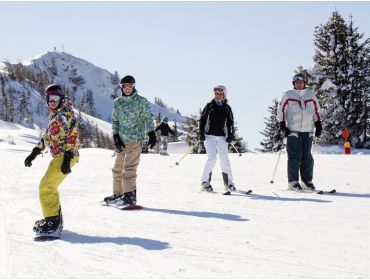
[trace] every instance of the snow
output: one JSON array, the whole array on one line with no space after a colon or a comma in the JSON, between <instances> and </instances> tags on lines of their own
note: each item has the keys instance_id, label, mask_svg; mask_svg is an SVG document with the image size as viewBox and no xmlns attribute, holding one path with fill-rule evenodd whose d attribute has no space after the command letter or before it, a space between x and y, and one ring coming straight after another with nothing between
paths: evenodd
<instances>
[{"instance_id":1,"label":"snow","mask_svg":"<svg viewBox=\"0 0 370 280\"><path fill-rule=\"evenodd\" d=\"M337 195L319 195L286 191L286 154L282 153L274 184L269 183L279 154L244 154L240 157L236 154L230 155L236 186L242 190L253 189L253 196L226 196L199 192L201 172L207 155L189 155L176 167L176 163L189 148L181 142L169 144L170 157L143 153L138 172L138 203L144 206L144 210L128 212L101 206L99 202L112 192L112 179L111 168L115 159L111 150L95 149L81 149L80 161L59 188L65 223L62 239L48 242L34 242L32 228L35 220L40 218L41 212L38 199L38 185L51 159L49 153L37 157L30 168L24 167L23 161L37 141L38 132L15 124L0 122L0 155L1 162L0 185L0 278L370 278L370 269L368 262L370 255L370 191L368 187L370 156L362 154L342 155L324 146L320 148L330 153L315 153L315 182L325 189L337 188ZM221 171L217 162L212 182L216 191L223 192ZM10 135L16 144L11 146L5 139Z\"/></svg>"}]
</instances>

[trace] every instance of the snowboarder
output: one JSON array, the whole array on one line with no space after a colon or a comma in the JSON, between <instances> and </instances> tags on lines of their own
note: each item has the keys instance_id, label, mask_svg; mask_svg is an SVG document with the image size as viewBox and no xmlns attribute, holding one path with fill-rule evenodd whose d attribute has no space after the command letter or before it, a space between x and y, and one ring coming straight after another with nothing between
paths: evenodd
<instances>
[{"instance_id":1,"label":"snowboarder","mask_svg":"<svg viewBox=\"0 0 370 280\"><path fill-rule=\"evenodd\" d=\"M60 233L63 228L63 222L60 199L59 198L58 187L69 173L71 173L71 167L76 164L79 158L78 122L72 108L72 103L65 95L60 85L53 84L46 87L46 101L48 105L49 111L48 127L45 134L36 147L34 147L31 154L26 158L24 163L26 167L32 166L32 162L48 145L53 158L50 163L48 168L40 183L39 190L39 197L44 218L36 222L33 229L38 236L60 236Z\"/></svg>"},{"instance_id":2,"label":"snowboarder","mask_svg":"<svg viewBox=\"0 0 370 280\"><path fill-rule=\"evenodd\" d=\"M199 140L204 142L204 144L208 157L207 161L204 168L201 180L201 184L202 190L212 192L213 190L211 183L212 171L215 165L217 158L217 153L219 154L223 180L226 191L236 191L233 181L231 166L228 155L228 144L234 140L234 122L232 110L226 98L227 94L226 86L220 85L214 88L214 97L204 108L201 115L199 130L200 136Z\"/></svg>"},{"instance_id":3,"label":"snowboarder","mask_svg":"<svg viewBox=\"0 0 370 280\"><path fill-rule=\"evenodd\" d=\"M319 110L320 110L318 101L314 93L306 88L306 83L303 74L296 74L293 78L293 90L289 90L283 94L278 107L277 116L279 123L280 131L287 139L287 146L288 162L287 166L288 180L288 188L294 190L302 190L303 188L311 190L316 190L313 181L313 172L314 160L311 151L314 128L315 126L315 136L320 137L322 129ZM301 177L302 187L299 181L299 172Z\"/></svg>"},{"instance_id":4,"label":"snowboarder","mask_svg":"<svg viewBox=\"0 0 370 280\"><path fill-rule=\"evenodd\" d=\"M135 87L135 81L134 77L127 75L120 80L120 83L122 95L114 100L112 116L112 127L114 144L117 155L115 163L112 169L113 177L113 194L104 198L104 202L108 205L115 205L120 208L123 208L132 205L136 205L136 187L137 170L139 162L146 131L149 137L148 144L152 149L156 144L156 136L154 130L154 124L150 107L150 103L143 97L139 95Z\"/></svg>"},{"instance_id":5,"label":"snowboarder","mask_svg":"<svg viewBox=\"0 0 370 280\"><path fill-rule=\"evenodd\" d=\"M175 134L168 124L168 118L166 117L164 117L162 121L157 127L155 130L157 132L159 129L160 133L160 141L159 145L160 147L160 151L159 151L161 155L168 155L167 152L167 145L169 141L169 133L170 133L175 136Z\"/></svg>"}]
</instances>

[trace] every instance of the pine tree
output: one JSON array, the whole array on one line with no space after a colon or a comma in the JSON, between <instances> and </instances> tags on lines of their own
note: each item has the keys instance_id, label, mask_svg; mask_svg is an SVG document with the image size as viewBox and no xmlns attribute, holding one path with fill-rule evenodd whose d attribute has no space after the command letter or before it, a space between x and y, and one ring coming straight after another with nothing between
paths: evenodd
<instances>
[{"instance_id":1,"label":"pine tree","mask_svg":"<svg viewBox=\"0 0 370 280\"><path fill-rule=\"evenodd\" d=\"M28 92L22 91L20 94L20 98L17 109L18 118L18 122L21 124L26 123L24 124L31 125L32 125L33 121L32 111L30 109L31 106L30 101L30 93Z\"/></svg>"},{"instance_id":2,"label":"pine tree","mask_svg":"<svg viewBox=\"0 0 370 280\"><path fill-rule=\"evenodd\" d=\"M111 82L113 86L118 85L120 82L120 77L119 79L118 71L114 71L114 73L111 78Z\"/></svg>"},{"instance_id":3,"label":"pine tree","mask_svg":"<svg viewBox=\"0 0 370 280\"><path fill-rule=\"evenodd\" d=\"M229 146L229 151L231 151L233 153L245 153L247 150L247 145L246 141L243 141L243 137L240 137L238 131L238 126L237 121L234 125L234 136L233 147L230 143ZM237 151L235 149L236 147Z\"/></svg>"},{"instance_id":4,"label":"pine tree","mask_svg":"<svg viewBox=\"0 0 370 280\"><path fill-rule=\"evenodd\" d=\"M335 11L327 23L316 28L315 33L315 42L316 49L314 57L314 61L320 67L321 77L317 77L317 95L322 109L321 114L323 122L323 133L322 138L324 142L336 144L341 141L341 133L344 128L349 128L351 135L351 141L354 147L363 147L368 140L368 129L369 125L368 121L369 111L367 102L369 89L369 68L368 64L369 48L369 39L361 42L363 35L358 33L357 28L353 27L352 18L349 24L346 23L339 13Z\"/></svg>"},{"instance_id":5,"label":"pine tree","mask_svg":"<svg viewBox=\"0 0 370 280\"><path fill-rule=\"evenodd\" d=\"M279 130L279 124L277 120L277 110L279 102L277 99L273 99L273 104L267 108L270 115L269 117L265 117L265 127L263 131L261 133L264 137L263 141L260 142L260 144L263 148L258 150L265 153L268 152L275 152L280 150L282 146L283 142L283 137L280 135Z\"/></svg>"},{"instance_id":6,"label":"pine tree","mask_svg":"<svg viewBox=\"0 0 370 280\"><path fill-rule=\"evenodd\" d=\"M358 28L353 26L353 21L351 17L348 27L349 34L347 39L348 49L347 47L349 65L348 74L350 82L350 93L349 98L351 105L349 108L347 119L348 120L351 133L350 139L353 146L357 148L363 148L369 140L369 107L366 101L370 93L370 82L369 78L370 72L369 61L367 60L370 56L370 38L368 38L363 42L359 41L363 38L363 34L358 33Z\"/></svg>"}]
</instances>

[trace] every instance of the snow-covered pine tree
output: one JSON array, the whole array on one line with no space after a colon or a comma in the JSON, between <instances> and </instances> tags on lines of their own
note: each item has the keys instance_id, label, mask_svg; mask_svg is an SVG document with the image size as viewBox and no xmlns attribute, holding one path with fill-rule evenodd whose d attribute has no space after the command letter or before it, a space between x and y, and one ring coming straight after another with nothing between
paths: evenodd
<instances>
[{"instance_id":1,"label":"snow-covered pine tree","mask_svg":"<svg viewBox=\"0 0 370 280\"><path fill-rule=\"evenodd\" d=\"M231 151L233 153L245 153L247 150L247 145L246 141L243 141L243 137L240 137L238 131L238 124L239 123L235 122L234 127L234 139L233 144L237 150L236 152L234 148L230 143L229 146L229 151Z\"/></svg>"},{"instance_id":2,"label":"snow-covered pine tree","mask_svg":"<svg viewBox=\"0 0 370 280\"><path fill-rule=\"evenodd\" d=\"M1 76L0 83L1 81L0 90L1 88L0 95L0 118L6 121L13 122L14 122L16 118L14 100L15 90L6 85L6 77Z\"/></svg>"},{"instance_id":3,"label":"snow-covered pine tree","mask_svg":"<svg viewBox=\"0 0 370 280\"><path fill-rule=\"evenodd\" d=\"M201 112L201 108L198 114L199 115L191 115L190 117L186 119L186 130L187 128L185 142L187 143L189 147L193 146L198 142L199 138L199 124ZM194 147L193 153L205 153L205 149L203 144L202 142L196 147Z\"/></svg>"},{"instance_id":4,"label":"snow-covered pine tree","mask_svg":"<svg viewBox=\"0 0 370 280\"><path fill-rule=\"evenodd\" d=\"M317 95L322 108L321 113L323 124L323 134L322 138L323 142L336 144L342 141L341 137L341 133L344 128L349 128L351 135L351 142L354 147L363 147L368 140L368 122L363 121L368 118L368 106L366 101L369 90L368 82L369 72L368 60L369 52L369 40L361 41L363 35L358 33L357 28L354 29L352 19L348 25L337 11L335 11L327 23L316 27L315 32L315 38L314 42L316 47L314 58L315 63L319 65L322 76L318 80L317 89Z\"/></svg>"},{"instance_id":5,"label":"snow-covered pine tree","mask_svg":"<svg viewBox=\"0 0 370 280\"><path fill-rule=\"evenodd\" d=\"M120 79L118 73L118 71L114 71L114 73L111 78L111 82L113 86L115 86L119 84L120 83Z\"/></svg>"},{"instance_id":6,"label":"snow-covered pine tree","mask_svg":"<svg viewBox=\"0 0 370 280\"><path fill-rule=\"evenodd\" d=\"M369 112L369 103L366 101L369 99L370 91L370 66L369 62L370 52L370 38L367 38L363 43L361 40L365 34L358 33L358 28L353 26L353 20L351 16L348 26L348 32L349 32L347 40L348 48L347 46L349 67L348 72L349 79L351 84L349 86L351 91L349 98L351 105L349 108L347 119L348 120L351 133L350 137L352 145L357 148L362 148L366 146L370 149Z\"/></svg>"},{"instance_id":7,"label":"snow-covered pine tree","mask_svg":"<svg viewBox=\"0 0 370 280\"><path fill-rule=\"evenodd\" d=\"M17 113L18 123L22 124L23 125L32 125L33 121L33 115L31 110L30 97L30 93L28 92L23 91L20 93L20 97L17 109Z\"/></svg>"},{"instance_id":8,"label":"snow-covered pine tree","mask_svg":"<svg viewBox=\"0 0 370 280\"><path fill-rule=\"evenodd\" d=\"M268 107L269 117L265 117L265 126L264 131L260 132L264 137L264 138L260 143L260 144L263 148L258 150L265 153L268 152L276 152L280 150L282 146L283 142L283 137L279 132L279 124L277 120L277 110L279 102L276 98L272 101L272 105Z\"/></svg>"}]
</instances>

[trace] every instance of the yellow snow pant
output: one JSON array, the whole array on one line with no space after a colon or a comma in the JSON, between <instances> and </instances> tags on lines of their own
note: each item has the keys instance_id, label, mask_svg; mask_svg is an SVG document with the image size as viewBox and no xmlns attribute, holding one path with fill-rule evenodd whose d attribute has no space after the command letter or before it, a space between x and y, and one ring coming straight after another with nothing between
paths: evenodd
<instances>
[{"instance_id":1,"label":"yellow snow pant","mask_svg":"<svg viewBox=\"0 0 370 280\"><path fill-rule=\"evenodd\" d=\"M61 172L61 165L63 161L64 156L60 156L51 160L48 168L40 183L39 190L39 197L41 205L42 210L44 217L49 217L58 215L60 207L59 193L57 189L67 175ZM79 158L78 156L74 156L70 164L71 167L77 162Z\"/></svg>"}]
</instances>

